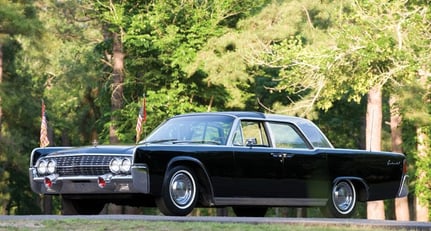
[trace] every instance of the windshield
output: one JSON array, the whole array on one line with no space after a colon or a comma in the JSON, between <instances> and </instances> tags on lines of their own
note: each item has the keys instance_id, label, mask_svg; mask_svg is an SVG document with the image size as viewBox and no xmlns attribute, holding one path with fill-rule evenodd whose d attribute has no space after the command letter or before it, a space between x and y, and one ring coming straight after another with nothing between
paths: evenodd
<instances>
[{"instance_id":1,"label":"windshield","mask_svg":"<svg viewBox=\"0 0 431 231\"><path fill-rule=\"evenodd\" d=\"M219 115L191 115L187 116L175 117L169 120L168 120L159 127L151 134L147 138L144 142L147 143L161 143L165 142L180 143L200 143L221 144L225 145L227 141L226 139L231 129L234 118L229 116Z\"/></svg>"}]
</instances>

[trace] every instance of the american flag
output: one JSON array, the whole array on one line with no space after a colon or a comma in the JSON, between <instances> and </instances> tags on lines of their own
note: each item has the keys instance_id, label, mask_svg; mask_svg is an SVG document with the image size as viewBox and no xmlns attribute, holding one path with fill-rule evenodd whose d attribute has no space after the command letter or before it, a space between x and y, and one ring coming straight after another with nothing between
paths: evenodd
<instances>
[{"instance_id":1,"label":"american flag","mask_svg":"<svg viewBox=\"0 0 431 231\"><path fill-rule=\"evenodd\" d=\"M141 133L142 131L142 125L146 120L146 100L145 95L144 95L141 108L137 119L136 130L137 135L136 136L136 142L139 142Z\"/></svg>"},{"instance_id":2,"label":"american flag","mask_svg":"<svg viewBox=\"0 0 431 231\"><path fill-rule=\"evenodd\" d=\"M47 131L48 130L47 121L45 113L45 105L43 99L42 101L42 106L41 121L40 138L40 147L45 147L49 145L49 141Z\"/></svg>"}]
</instances>

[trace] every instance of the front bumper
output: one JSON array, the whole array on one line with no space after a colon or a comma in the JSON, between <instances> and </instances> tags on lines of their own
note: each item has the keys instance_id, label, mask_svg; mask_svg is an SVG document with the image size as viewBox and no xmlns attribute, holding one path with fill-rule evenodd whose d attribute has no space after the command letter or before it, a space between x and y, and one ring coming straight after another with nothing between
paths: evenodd
<instances>
[{"instance_id":1,"label":"front bumper","mask_svg":"<svg viewBox=\"0 0 431 231\"><path fill-rule=\"evenodd\" d=\"M34 167L29 168L29 177L31 188L35 193L44 194L104 194L127 193L149 193L149 178L146 166L132 167L132 174L126 175L117 175L107 174L99 176L58 176L57 174L53 174L41 177L37 175L37 171ZM139 183L134 183L132 177L133 171L139 171Z\"/></svg>"}]
</instances>

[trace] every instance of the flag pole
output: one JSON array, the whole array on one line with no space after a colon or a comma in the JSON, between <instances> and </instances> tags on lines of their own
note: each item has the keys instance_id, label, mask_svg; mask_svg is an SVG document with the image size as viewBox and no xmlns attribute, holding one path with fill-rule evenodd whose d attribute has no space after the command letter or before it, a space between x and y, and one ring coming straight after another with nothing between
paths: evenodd
<instances>
[{"instance_id":1,"label":"flag pole","mask_svg":"<svg viewBox=\"0 0 431 231\"><path fill-rule=\"evenodd\" d=\"M48 131L48 127L47 122L45 111L45 104L43 98L41 101L41 119L40 138L40 147L44 147L43 148L49 145Z\"/></svg>"},{"instance_id":2,"label":"flag pole","mask_svg":"<svg viewBox=\"0 0 431 231\"><path fill-rule=\"evenodd\" d=\"M142 131L142 126L144 122L145 124L146 118L146 99L145 94L143 94L143 98L141 107L138 115L136 127L136 142L137 144L140 140L140 138Z\"/></svg>"}]
</instances>

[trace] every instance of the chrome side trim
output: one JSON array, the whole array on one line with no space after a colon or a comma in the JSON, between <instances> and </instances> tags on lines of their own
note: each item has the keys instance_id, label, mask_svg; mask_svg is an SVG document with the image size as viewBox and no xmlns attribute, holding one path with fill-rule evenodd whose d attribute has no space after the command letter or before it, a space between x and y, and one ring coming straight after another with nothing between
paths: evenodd
<instances>
[{"instance_id":1,"label":"chrome side trim","mask_svg":"<svg viewBox=\"0 0 431 231\"><path fill-rule=\"evenodd\" d=\"M324 198L266 198L249 198L227 197L214 197L214 204L217 206L221 206L242 205L247 206L251 205L268 206L312 206L325 206L328 199Z\"/></svg>"},{"instance_id":2,"label":"chrome side trim","mask_svg":"<svg viewBox=\"0 0 431 231\"><path fill-rule=\"evenodd\" d=\"M148 166L145 164L136 164L132 166L131 170L133 183L133 187L139 192L144 193L149 193L150 191L150 179Z\"/></svg>"},{"instance_id":3,"label":"chrome side trim","mask_svg":"<svg viewBox=\"0 0 431 231\"><path fill-rule=\"evenodd\" d=\"M408 177L409 179L408 175L404 175L402 178L402 179L399 189L397 196L398 197L404 197L408 195L408 181L409 183Z\"/></svg>"}]
</instances>

